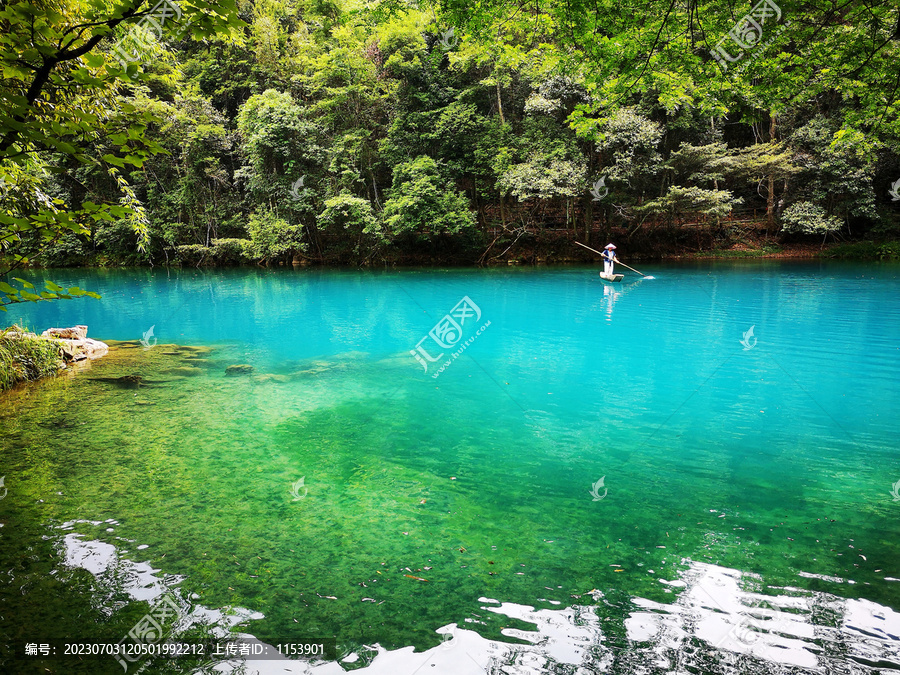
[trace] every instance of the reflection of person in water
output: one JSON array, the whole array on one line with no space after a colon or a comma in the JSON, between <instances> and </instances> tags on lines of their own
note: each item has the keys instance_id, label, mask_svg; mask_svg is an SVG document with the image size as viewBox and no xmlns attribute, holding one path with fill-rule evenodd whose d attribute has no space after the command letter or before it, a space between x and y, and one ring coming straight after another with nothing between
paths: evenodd
<instances>
[{"instance_id":1,"label":"reflection of person in water","mask_svg":"<svg viewBox=\"0 0 900 675\"><path fill-rule=\"evenodd\" d=\"M614 306L619 299L634 287L641 284L642 278L628 282L615 284L603 283L603 297L602 302L605 312L607 321L611 321Z\"/></svg>"},{"instance_id":2,"label":"reflection of person in water","mask_svg":"<svg viewBox=\"0 0 900 675\"><path fill-rule=\"evenodd\" d=\"M606 306L606 312L607 320L610 320L612 315L613 307L615 303L621 295L620 291L615 290L614 286L609 284L604 284L603 288L604 294L604 299Z\"/></svg>"}]
</instances>

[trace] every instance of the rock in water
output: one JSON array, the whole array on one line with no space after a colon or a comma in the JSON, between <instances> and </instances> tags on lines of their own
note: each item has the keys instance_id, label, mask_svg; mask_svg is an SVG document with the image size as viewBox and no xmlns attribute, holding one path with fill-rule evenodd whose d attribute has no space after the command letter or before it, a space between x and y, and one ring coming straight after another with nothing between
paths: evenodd
<instances>
[{"instance_id":1,"label":"rock in water","mask_svg":"<svg viewBox=\"0 0 900 675\"><path fill-rule=\"evenodd\" d=\"M72 339L60 338L61 342L61 347L64 357L68 361L77 361L87 359L94 359L99 358L107 354L109 346L102 342L91 339Z\"/></svg>"},{"instance_id":2,"label":"rock in water","mask_svg":"<svg viewBox=\"0 0 900 675\"><path fill-rule=\"evenodd\" d=\"M245 364L240 364L236 365L232 365L227 367L225 373L226 376L238 376L245 375L249 374L253 372L253 367L249 365Z\"/></svg>"},{"instance_id":3,"label":"rock in water","mask_svg":"<svg viewBox=\"0 0 900 675\"><path fill-rule=\"evenodd\" d=\"M50 337L74 340L85 340L87 337L88 326L84 325L78 325L74 327L64 328L50 328L42 332L42 337Z\"/></svg>"},{"instance_id":4,"label":"rock in water","mask_svg":"<svg viewBox=\"0 0 900 675\"><path fill-rule=\"evenodd\" d=\"M141 387L149 386L150 382L146 380L139 374L132 374L114 378L89 378L93 381L103 382L115 385L121 388L130 389L137 389Z\"/></svg>"},{"instance_id":5,"label":"rock in water","mask_svg":"<svg viewBox=\"0 0 900 675\"><path fill-rule=\"evenodd\" d=\"M42 332L41 337L58 341L63 361L77 361L100 358L108 353L109 346L102 342L87 338L88 326L84 325L78 325L68 328L50 328Z\"/></svg>"}]
</instances>

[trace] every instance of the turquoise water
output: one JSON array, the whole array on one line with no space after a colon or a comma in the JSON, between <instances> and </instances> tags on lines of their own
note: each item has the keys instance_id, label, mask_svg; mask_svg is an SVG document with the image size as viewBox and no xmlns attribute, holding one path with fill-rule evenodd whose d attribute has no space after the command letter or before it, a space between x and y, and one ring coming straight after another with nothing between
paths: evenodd
<instances>
[{"instance_id":1,"label":"turquoise water","mask_svg":"<svg viewBox=\"0 0 900 675\"><path fill-rule=\"evenodd\" d=\"M656 279L604 285L593 268L361 271L302 270L53 271L48 278L100 292L104 298L13 307L6 318L37 328L88 323L92 338L123 342L79 376L42 382L9 393L1 416L0 469L8 494L0 503L4 610L0 625L7 641L48 637L121 638L148 607L129 587L128 562L146 562L190 603L215 610L246 608L241 630L270 641L334 635L345 667L413 675L415 663L383 665L404 647L439 656L442 626L460 631L452 643L482 672L556 672L562 663L596 672L668 672L678 664L705 672L769 672L775 663L802 672L900 670L900 500L893 497L899 477L900 267L885 265L752 261L646 267ZM776 607L787 626L759 630L768 640L721 641L697 615L744 617L709 588L726 588L737 577L734 593ZM73 562L73 532L76 542L115 546L116 570L90 574ZM451 331L440 348L427 334L464 297L469 303L460 341ZM572 637L583 626L594 626L576 659L546 646ZM468 673L457 659L434 658L421 672ZM538 639L547 616L560 617L564 638ZM151 386L124 389L109 380L139 373ZM438 360L423 366L410 353L418 344ZM252 365L250 375L225 377L227 365ZM689 617L677 626L652 623L683 612Z\"/></svg>"}]
</instances>

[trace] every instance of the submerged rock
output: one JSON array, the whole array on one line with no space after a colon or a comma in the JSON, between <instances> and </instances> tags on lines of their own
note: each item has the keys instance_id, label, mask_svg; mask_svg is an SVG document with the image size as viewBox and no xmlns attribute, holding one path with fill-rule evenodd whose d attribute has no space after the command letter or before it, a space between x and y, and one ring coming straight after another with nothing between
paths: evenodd
<instances>
[{"instance_id":1,"label":"submerged rock","mask_svg":"<svg viewBox=\"0 0 900 675\"><path fill-rule=\"evenodd\" d=\"M188 377L198 376L204 373L203 369L197 367L184 366L180 367L176 367L168 369L162 371L163 373Z\"/></svg>"},{"instance_id":2,"label":"submerged rock","mask_svg":"<svg viewBox=\"0 0 900 675\"><path fill-rule=\"evenodd\" d=\"M89 378L94 381L109 383L125 389L136 389L142 387L151 386L159 382L147 380L138 374L131 374L115 378Z\"/></svg>"},{"instance_id":3,"label":"submerged rock","mask_svg":"<svg viewBox=\"0 0 900 675\"><path fill-rule=\"evenodd\" d=\"M276 382L283 383L289 381L289 377L285 375L281 374L265 373L267 374L253 375L253 381L262 383L269 382Z\"/></svg>"},{"instance_id":4,"label":"submerged rock","mask_svg":"<svg viewBox=\"0 0 900 675\"><path fill-rule=\"evenodd\" d=\"M303 370L292 372L290 375L291 378L302 378L315 375L323 371L312 369L306 369L308 370Z\"/></svg>"},{"instance_id":5,"label":"submerged rock","mask_svg":"<svg viewBox=\"0 0 900 675\"><path fill-rule=\"evenodd\" d=\"M186 345L180 345L179 348L182 352L190 352L184 356L190 358L206 354L209 354L214 351L213 347L206 346Z\"/></svg>"},{"instance_id":6,"label":"submerged rock","mask_svg":"<svg viewBox=\"0 0 900 675\"><path fill-rule=\"evenodd\" d=\"M236 376L247 375L253 372L253 367L247 364L239 364L235 365L227 366L225 373L226 376Z\"/></svg>"}]
</instances>

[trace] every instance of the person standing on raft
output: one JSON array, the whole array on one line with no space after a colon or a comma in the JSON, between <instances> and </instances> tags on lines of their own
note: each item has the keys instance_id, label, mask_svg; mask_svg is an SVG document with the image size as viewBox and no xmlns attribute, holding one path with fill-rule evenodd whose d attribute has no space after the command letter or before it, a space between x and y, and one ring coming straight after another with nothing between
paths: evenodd
<instances>
[{"instance_id":1,"label":"person standing on raft","mask_svg":"<svg viewBox=\"0 0 900 675\"><path fill-rule=\"evenodd\" d=\"M601 255L604 263L604 274L612 276L614 273L614 263L619 262L615 255L616 246L610 243L605 248Z\"/></svg>"}]
</instances>

